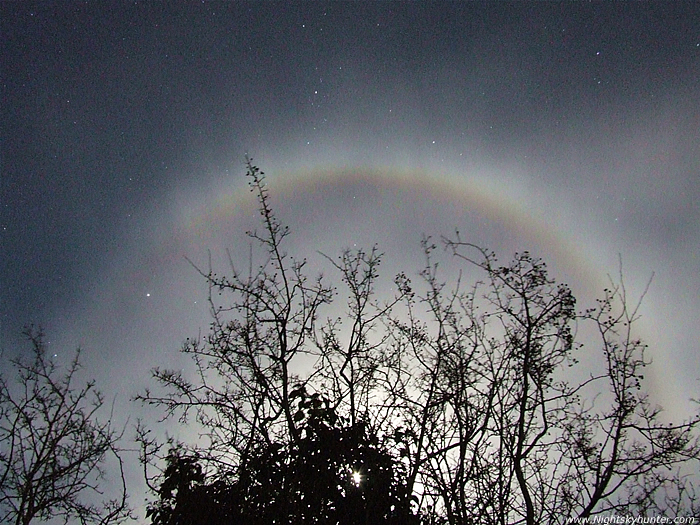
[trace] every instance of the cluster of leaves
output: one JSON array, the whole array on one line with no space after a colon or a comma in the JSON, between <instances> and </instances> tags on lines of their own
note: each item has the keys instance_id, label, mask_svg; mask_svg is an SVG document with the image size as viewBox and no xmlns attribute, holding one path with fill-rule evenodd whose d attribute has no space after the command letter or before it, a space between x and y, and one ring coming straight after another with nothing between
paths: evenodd
<instances>
[{"instance_id":1,"label":"cluster of leaves","mask_svg":"<svg viewBox=\"0 0 700 525\"><path fill-rule=\"evenodd\" d=\"M263 173L249 162L248 175L259 202L264 231L249 234L266 256L261 266L242 275L232 263L230 278L201 271L209 283L213 322L206 340L189 340L182 350L194 359L197 380L189 380L184 372L156 369L153 375L163 389L139 396L142 401L165 409L165 415L199 427L203 442L160 457L163 447L142 428L143 461L146 466L165 461L166 469L151 482L160 496L149 512L155 524L198 523L193 515L184 520L195 499L223 522L266 523L409 523L413 520L436 524L566 523L568 519L610 512L698 512L691 479L684 475L700 458L696 418L676 425L664 424L642 390L645 346L632 335L639 308L629 308L624 286L613 284L596 308L578 313L572 290L550 278L545 263L525 251L503 266L492 253L456 238L443 240L450 255L485 277L465 290L460 277L450 287L441 279L430 239L423 240L426 262L417 286L401 273L395 278L394 295L380 302L375 293L382 255L376 249L344 252L338 259L328 258L347 289L346 316L322 320L321 313L338 292L320 277L310 281L305 272L306 261L295 261L282 250L288 232L273 215ZM580 347L573 335L577 323L588 323L597 330L605 366L570 384ZM590 392L605 392L598 404L585 396ZM365 477L359 487L350 476L354 471Z\"/></svg>"},{"instance_id":2,"label":"cluster of leaves","mask_svg":"<svg viewBox=\"0 0 700 525\"><path fill-rule=\"evenodd\" d=\"M359 423L351 426L336 415L328 400L317 393L309 395L302 386L292 392L292 399L298 400L295 416L303 433L297 443L275 443L252 449L236 473L207 484L199 458L187 455L179 448L171 449L166 460L167 465L159 491L159 500L150 507L147 514L156 525L184 523L193 525L242 523L247 525L327 523L349 525L373 523L404 524L418 523L409 506L410 499L402 482L403 472L390 453L382 448L375 436L368 434L366 425Z\"/></svg>"}]
</instances>

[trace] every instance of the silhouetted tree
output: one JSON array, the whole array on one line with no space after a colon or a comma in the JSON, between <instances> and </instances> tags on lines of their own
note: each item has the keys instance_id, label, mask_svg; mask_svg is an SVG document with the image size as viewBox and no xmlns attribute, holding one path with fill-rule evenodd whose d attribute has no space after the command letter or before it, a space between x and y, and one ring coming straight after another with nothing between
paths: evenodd
<instances>
[{"instance_id":1,"label":"silhouetted tree","mask_svg":"<svg viewBox=\"0 0 700 525\"><path fill-rule=\"evenodd\" d=\"M126 488L118 442L123 434L112 427L111 418L104 422L98 421L98 412L104 405L103 397L91 381L81 385L75 384L80 367L78 350L63 374L47 353L42 332L29 329L25 333L31 343L31 358L11 361L17 374L15 382L0 376L0 522L26 525L36 520L61 519L65 523L118 523L129 517ZM108 462L116 468L121 481L121 494L117 499L100 502L102 495L100 484L104 477L104 469Z\"/></svg>"},{"instance_id":2,"label":"silhouetted tree","mask_svg":"<svg viewBox=\"0 0 700 525\"><path fill-rule=\"evenodd\" d=\"M182 351L193 357L197 378L191 381L185 372L156 369L153 374L162 389L138 397L186 423L195 422L205 440L196 446L175 448L164 458L166 470L152 483L160 498L149 510L155 524L198 523L188 512L204 502L221 523L366 523L409 522L416 519L433 524L565 523L568 519L610 512L697 512L692 473L700 456L696 418L673 426L664 423L642 389L645 345L633 336L639 308L631 308L623 285L613 283L595 308L578 312L572 290L550 278L545 263L526 252L501 266L494 254L456 238L442 240L450 255L483 275L483 280L466 289L460 278L451 286L441 279L431 239L422 241L426 262L417 286L402 273L395 277L394 296L380 302L375 293L382 255L376 249L349 251L330 261L346 287L347 316L324 320L321 310L339 293L320 277L311 281L304 272L306 261L296 261L283 251L287 232L272 212L263 173L248 161L249 184L258 197L264 231L249 234L266 256L261 266L242 275L233 264L229 278L201 271L209 284L213 322L206 340L188 340ZM587 323L596 328L602 353L602 368L574 374L582 344L574 340L574 327ZM156 462L164 445L140 428L144 465ZM357 486L349 476L367 474Z\"/></svg>"},{"instance_id":3,"label":"silhouetted tree","mask_svg":"<svg viewBox=\"0 0 700 525\"><path fill-rule=\"evenodd\" d=\"M685 475L695 470L700 449L696 430L698 418L676 425L663 424L642 389L645 345L633 336L632 328L638 317L638 306L630 311L624 287L613 283L595 308L576 314L574 297L567 285L556 284L547 274L545 263L527 253L517 254L506 267L498 264L494 254L460 240L458 236L444 243L454 256L484 272L486 279L467 290L449 289L438 278L437 265L430 262L435 245L423 242L428 262L422 275L428 289L421 297L408 297L406 312L392 322L393 353L386 367L385 397L391 407L398 407L395 419L408 437L405 444L410 462L409 489L415 490L418 482L425 501L450 523L566 523L568 519L610 512L639 514L697 512L693 483L677 470L685 465ZM591 322L599 334L604 365L581 380L571 373L583 345L574 341L572 326ZM429 311L427 322L419 317Z\"/></svg>"},{"instance_id":4,"label":"silhouetted tree","mask_svg":"<svg viewBox=\"0 0 700 525\"><path fill-rule=\"evenodd\" d=\"M199 456L188 454L180 448L171 449L166 459L166 467L158 493L160 499L149 507L148 513L154 524L273 524L331 523L353 525L376 523L417 524L418 520L410 508L410 496L404 487L405 470L374 436L368 434L366 425L358 422L352 425L337 416L329 401L316 393L308 395L302 387L291 392L301 435L297 442L265 444L251 450L234 472L206 484Z\"/></svg>"}]
</instances>

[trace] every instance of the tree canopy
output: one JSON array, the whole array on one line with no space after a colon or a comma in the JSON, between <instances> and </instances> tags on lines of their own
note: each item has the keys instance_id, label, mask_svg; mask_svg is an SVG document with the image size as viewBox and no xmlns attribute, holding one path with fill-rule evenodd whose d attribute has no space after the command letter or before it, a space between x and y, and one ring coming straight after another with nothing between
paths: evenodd
<instances>
[{"instance_id":1,"label":"tree canopy","mask_svg":"<svg viewBox=\"0 0 700 525\"><path fill-rule=\"evenodd\" d=\"M273 213L264 174L249 160L247 177L258 199L263 229L248 234L264 256L263 264L242 273L233 263L227 276L200 269L210 288L211 326L205 338L188 339L181 351L192 357L196 373L158 368L152 372L158 388L141 393L140 401L162 408L165 417L196 427L202 440L189 444L161 443L140 427L143 465L161 465L160 473L149 479L157 497L148 510L153 524L238 523L417 523L446 524L566 523L569 518L611 513L698 515L700 511L694 491L700 448L697 418L669 425L645 391L646 345L634 335L638 314L622 283L613 281L595 306L579 311L571 288L551 278L544 262L528 252L518 254L502 265L493 253L453 236L440 243L454 259L482 276L473 284L443 281L434 255L438 244L424 238L425 266L415 283L403 273L395 277L392 297L379 298L376 292L382 255L378 249L345 251L337 258L327 257L343 284L347 313L339 318L323 316L340 292L322 277L310 278L306 261L293 258L284 250L289 231ZM600 369L576 373L583 342L576 340L577 327L590 324L598 340L585 342L588 353L595 344L600 354Z\"/></svg>"}]
</instances>

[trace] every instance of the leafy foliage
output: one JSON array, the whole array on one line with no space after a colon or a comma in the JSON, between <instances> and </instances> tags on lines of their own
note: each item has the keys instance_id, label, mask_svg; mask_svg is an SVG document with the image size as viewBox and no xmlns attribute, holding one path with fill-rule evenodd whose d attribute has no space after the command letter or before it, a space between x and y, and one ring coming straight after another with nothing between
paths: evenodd
<instances>
[{"instance_id":1,"label":"leafy foliage","mask_svg":"<svg viewBox=\"0 0 700 525\"><path fill-rule=\"evenodd\" d=\"M317 394L308 395L302 387L292 392L292 399L298 400L296 416L301 423L302 435L297 443L276 443L251 450L250 456L244 459L236 476L205 484L202 469L196 457L186 456L181 450L172 449L167 459L167 465L159 492L160 500L149 508L148 514L154 524L213 524L222 523L267 524L282 523L299 524L314 523L361 524L377 522L403 524L418 523L410 508L409 497L401 480L401 465L396 463L392 455L382 448L375 437L368 435L366 426L360 423L349 427L335 414L328 401Z\"/></svg>"}]
</instances>

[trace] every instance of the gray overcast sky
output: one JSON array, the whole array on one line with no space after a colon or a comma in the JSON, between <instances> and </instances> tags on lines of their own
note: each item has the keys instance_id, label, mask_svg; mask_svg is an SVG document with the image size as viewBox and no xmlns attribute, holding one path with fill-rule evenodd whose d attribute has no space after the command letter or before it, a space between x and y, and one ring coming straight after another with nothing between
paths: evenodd
<instances>
[{"instance_id":1,"label":"gray overcast sky","mask_svg":"<svg viewBox=\"0 0 700 525\"><path fill-rule=\"evenodd\" d=\"M332 255L345 246L378 244L387 253L386 274L401 269L414 276L421 266L419 243L422 234L449 235L458 227L463 237L498 251L503 260L525 248L547 259L555 275L569 281L583 304L599 293L621 254L631 294L640 293L652 272L656 274L643 308L642 336L650 342L655 364L651 389L670 411L684 412L689 397L700 397L697 323L700 311L700 8L699 2L592 3L208 2L98 2L7 2L0 4L2 84L2 152L0 168L0 341L4 350L14 353L22 326L31 322L43 325L58 356L82 345L89 373L97 376L107 393L125 401L145 384L152 365L177 362L176 351L185 338L207 328L206 287L184 257L206 266L208 249L220 263L227 247L243 262L249 252L242 232L253 225L257 215L243 176L246 151L267 174L279 217L293 227L289 251L314 258L317 249Z\"/></svg>"}]
</instances>

